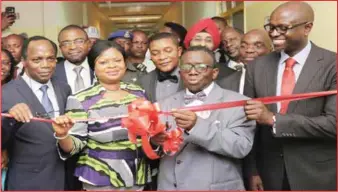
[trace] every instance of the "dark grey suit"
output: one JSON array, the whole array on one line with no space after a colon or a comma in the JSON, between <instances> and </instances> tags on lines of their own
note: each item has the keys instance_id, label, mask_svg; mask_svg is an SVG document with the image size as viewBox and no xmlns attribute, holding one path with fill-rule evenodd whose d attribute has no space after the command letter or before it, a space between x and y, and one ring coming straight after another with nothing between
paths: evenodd
<instances>
[{"instance_id":1,"label":"dark grey suit","mask_svg":"<svg viewBox=\"0 0 338 192\"><path fill-rule=\"evenodd\" d=\"M221 79L217 80L217 83L221 88L237 92L241 91L239 89L240 83L242 72L240 71L236 71L228 76Z\"/></svg>"},{"instance_id":2,"label":"dark grey suit","mask_svg":"<svg viewBox=\"0 0 338 192\"><path fill-rule=\"evenodd\" d=\"M336 95L292 102L288 106L287 114L283 115L277 113L277 104L268 105L269 110L276 114L276 135L273 134L271 127L259 125L256 134L254 147L250 155L247 159L246 170L249 175L258 173L261 176L265 190L281 190L285 167L291 190L336 190ZM295 86L293 93L301 93L323 91L336 89L336 53L320 48L312 43L312 48L298 79ZM244 94L250 97L256 98L276 95L277 75L278 64L280 57L279 53L274 52L259 58L253 62L247 65Z\"/></svg>"},{"instance_id":3,"label":"dark grey suit","mask_svg":"<svg viewBox=\"0 0 338 192\"><path fill-rule=\"evenodd\" d=\"M67 79L65 68L64 64L65 60L61 60L61 61L57 63L54 74L52 78L53 79L69 84L68 80ZM94 79L95 79L94 71L90 70L91 84L92 84Z\"/></svg>"},{"instance_id":4,"label":"dark grey suit","mask_svg":"<svg viewBox=\"0 0 338 192\"><path fill-rule=\"evenodd\" d=\"M10 159L8 167L8 190L65 190L65 175L64 162L59 157L56 145L56 140L53 135L54 132L51 124L35 121L23 124L17 122L13 119L7 118L2 118L2 144L6 146L10 143L9 154ZM30 108L33 114L46 114L45 110L28 85L20 76L17 80L14 80L4 86L2 90L2 112L6 112L18 103L26 103ZM66 84L52 81L53 86L57 99L60 114L64 114L67 98L71 93L70 87Z\"/></svg>"}]
</instances>

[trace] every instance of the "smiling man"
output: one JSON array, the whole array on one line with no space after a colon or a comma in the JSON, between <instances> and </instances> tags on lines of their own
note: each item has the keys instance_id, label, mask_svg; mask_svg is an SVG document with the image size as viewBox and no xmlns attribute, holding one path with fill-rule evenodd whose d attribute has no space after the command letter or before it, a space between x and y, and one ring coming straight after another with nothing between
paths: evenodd
<instances>
[{"instance_id":1,"label":"smiling man","mask_svg":"<svg viewBox=\"0 0 338 192\"><path fill-rule=\"evenodd\" d=\"M246 119L243 106L234 108L220 110L199 112L195 113L187 110L173 110L171 116L163 117L162 121L167 121L171 129L184 129L184 141L179 148L178 152L171 156L165 156L160 160L160 164L158 182L158 190L244 190L240 162L249 152L253 144L255 121L250 121ZM169 111L185 106L195 106L214 103L240 100L248 98L235 92L223 89L217 85L214 81L217 77L219 69L215 67L216 62L212 51L203 46L189 47L183 55L180 65L180 75L185 88L172 96L158 102L161 109L165 111Z\"/></svg>"},{"instance_id":2,"label":"smiling man","mask_svg":"<svg viewBox=\"0 0 338 192\"><path fill-rule=\"evenodd\" d=\"M64 114L67 98L71 93L70 87L66 84L51 79L56 65L57 45L45 37L35 36L28 39L26 44L23 47L23 60L25 68L25 73L17 79L12 81L4 86L2 90L2 112L11 114L14 118L2 118L2 146L11 146L9 155L10 161L8 165L9 171L7 177L7 182L8 190L30 190L34 191L41 190L45 191L48 190L60 191L65 190L65 167L64 162L58 156L56 145L56 140L53 135L53 129L51 124L37 121L31 121L32 117L38 114L52 118Z\"/></svg>"},{"instance_id":3,"label":"smiling man","mask_svg":"<svg viewBox=\"0 0 338 192\"><path fill-rule=\"evenodd\" d=\"M94 77L94 72L91 70L87 61L87 55L90 49L90 42L87 34L84 29L79 26L75 25L69 25L62 29L59 34L58 39L60 48L65 60L60 61L57 65L55 73L54 78L60 81L63 81L69 84L72 89L72 92L75 93L82 89L89 87L93 83Z\"/></svg>"},{"instance_id":4,"label":"smiling man","mask_svg":"<svg viewBox=\"0 0 338 192\"><path fill-rule=\"evenodd\" d=\"M283 102L266 106L260 101L248 101L245 107L245 111L248 119L257 120L257 129L254 147L248 159L250 165L247 170L250 180L250 190L337 190L336 153L337 149L336 110L336 95L329 96L291 102ZM286 2L277 7L271 14L269 23L264 26L273 42L275 51L259 58L247 65L244 94L253 98L276 96L332 90L336 90L336 53L327 50L319 47L309 40L309 36L314 24L314 11L308 3L302 2Z\"/></svg>"}]
</instances>

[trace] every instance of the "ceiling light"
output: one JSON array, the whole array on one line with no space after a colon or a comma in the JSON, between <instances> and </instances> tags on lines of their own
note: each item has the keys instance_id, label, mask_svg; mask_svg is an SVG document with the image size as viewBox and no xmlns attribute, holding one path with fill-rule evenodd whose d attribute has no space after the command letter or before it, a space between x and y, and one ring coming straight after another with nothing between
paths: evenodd
<instances>
[{"instance_id":1,"label":"ceiling light","mask_svg":"<svg viewBox=\"0 0 338 192\"><path fill-rule=\"evenodd\" d=\"M112 21L125 21L136 22L144 20L157 20L161 18L163 16L161 15L134 15L132 16L111 16L108 18Z\"/></svg>"},{"instance_id":2,"label":"ceiling light","mask_svg":"<svg viewBox=\"0 0 338 192\"><path fill-rule=\"evenodd\" d=\"M105 3L103 2L99 3L99 8L112 7L123 7L140 6L167 6L171 5L171 2L138 2L122 3L115 3L112 1L108 2L110 3L106 2Z\"/></svg>"}]
</instances>

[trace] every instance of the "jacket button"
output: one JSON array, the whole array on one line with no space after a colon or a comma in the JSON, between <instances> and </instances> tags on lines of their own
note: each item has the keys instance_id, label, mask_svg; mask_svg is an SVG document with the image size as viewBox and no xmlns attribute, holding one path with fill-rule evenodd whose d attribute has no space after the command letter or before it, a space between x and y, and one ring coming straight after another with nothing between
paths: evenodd
<instances>
[{"instance_id":1,"label":"jacket button","mask_svg":"<svg viewBox=\"0 0 338 192\"><path fill-rule=\"evenodd\" d=\"M177 160L177 164L181 164L183 162L181 160Z\"/></svg>"},{"instance_id":2,"label":"jacket button","mask_svg":"<svg viewBox=\"0 0 338 192\"><path fill-rule=\"evenodd\" d=\"M175 189L177 186L177 184L175 182L174 185Z\"/></svg>"},{"instance_id":3,"label":"jacket button","mask_svg":"<svg viewBox=\"0 0 338 192\"><path fill-rule=\"evenodd\" d=\"M282 154L281 152L280 157L283 157L283 153Z\"/></svg>"}]
</instances>

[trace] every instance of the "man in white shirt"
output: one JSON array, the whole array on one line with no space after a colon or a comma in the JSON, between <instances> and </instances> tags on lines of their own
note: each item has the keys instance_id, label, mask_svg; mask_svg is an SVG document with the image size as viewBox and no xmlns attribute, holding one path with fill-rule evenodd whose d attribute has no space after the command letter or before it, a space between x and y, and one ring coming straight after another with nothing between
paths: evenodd
<instances>
[{"instance_id":1,"label":"man in white shirt","mask_svg":"<svg viewBox=\"0 0 338 192\"><path fill-rule=\"evenodd\" d=\"M36 36L28 39L27 43L23 48L23 59L25 67L25 72L23 76L14 80L2 87L2 112L11 114L14 118L2 118L2 145L3 149L7 149L10 144L10 160L8 166L7 184L8 190L45 190L66 190L65 185L65 164L58 156L56 144L56 140L53 135L52 124L32 120L33 116L39 116L45 118L53 118L58 116L64 114L67 99L71 92L70 88L67 84L53 80L51 78L55 69L56 62L57 48L56 44L44 37Z\"/></svg>"},{"instance_id":2,"label":"man in white shirt","mask_svg":"<svg viewBox=\"0 0 338 192\"><path fill-rule=\"evenodd\" d=\"M70 85L73 93L75 93L92 85L94 78L94 73L89 65L87 61L87 56L90 49L90 42L87 33L80 26L74 25L69 25L62 29L59 34L58 39L60 48L65 60L58 63L56 69L54 77L55 79L66 82Z\"/></svg>"},{"instance_id":3,"label":"man in white shirt","mask_svg":"<svg viewBox=\"0 0 338 192\"><path fill-rule=\"evenodd\" d=\"M166 122L170 125L170 129L180 129L184 130L184 141L179 148L178 152L172 156L167 155L161 158L158 179L158 190L244 190L240 162L249 152L253 144L253 139L255 126L255 122L247 120L244 112L244 108L240 107L213 111L194 112L187 110L172 110L187 106L195 106L199 105L247 99L248 98L238 93L220 88L214 81L217 77L219 69L217 68L213 52L205 47L197 46L188 48L182 57L182 62L180 65L180 73L185 89L165 99L158 102L161 110L168 111L172 111L172 116L163 117L162 121ZM155 137L151 140L155 143L160 143L160 137Z\"/></svg>"}]
</instances>

